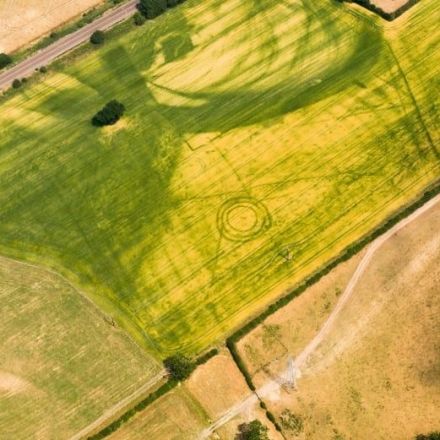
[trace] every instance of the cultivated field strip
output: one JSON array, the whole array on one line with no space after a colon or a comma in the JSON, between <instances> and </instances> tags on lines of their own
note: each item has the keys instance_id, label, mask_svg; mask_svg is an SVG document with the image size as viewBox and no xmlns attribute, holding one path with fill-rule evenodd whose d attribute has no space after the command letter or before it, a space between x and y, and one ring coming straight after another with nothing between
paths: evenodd
<instances>
[{"instance_id":1,"label":"cultivated field strip","mask_svg":"<svg viewBox=\"0 0 440 440\"><path fill-rule=\"evenodd\" d=\"M188 1L147 26L136 30L59 70L2 104L0 154L1 183L0 248L4 253L32 259L57 269L78 284L102 307L147 347L162 356L178 349L195 353L221 337L326 262L416 196L440 175L438 150L439 122L434 93L440 63L435 32L427 32L440 8L429 1L409 11L407 20L389 29L347 13L345 8L332 2L290 1ZM128 114L115 126L98 131L88 123L96 109L113 97L124 103Z\"/></svg>"}]
</instances>

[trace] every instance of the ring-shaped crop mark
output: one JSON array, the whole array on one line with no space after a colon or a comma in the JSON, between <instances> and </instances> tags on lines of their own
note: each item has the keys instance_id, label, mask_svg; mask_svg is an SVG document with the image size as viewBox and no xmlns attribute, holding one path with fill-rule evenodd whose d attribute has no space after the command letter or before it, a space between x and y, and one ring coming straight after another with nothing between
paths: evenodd
<instances>
[{"instance_id":1,"label":"ring-shaped crop mark","mask_svg":"<svg viewBox=\"0 0 440 440\"><path fill-rule=\"evenodd\" d=\"M256 238L269 229L271 225L271 217L268 210L264 204L250 197L240 197L226 200L221 206L217 215L217 226L220 233L223 237L231 241L242 242L251 240Z\"/></svg>"}]
</instances>

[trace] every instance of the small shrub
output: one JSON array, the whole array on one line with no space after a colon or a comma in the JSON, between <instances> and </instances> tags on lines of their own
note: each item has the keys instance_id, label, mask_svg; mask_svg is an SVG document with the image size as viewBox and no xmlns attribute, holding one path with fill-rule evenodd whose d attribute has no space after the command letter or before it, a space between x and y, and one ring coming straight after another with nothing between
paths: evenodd
<instances>
[{"instance_id":1,"label":"small shrub","mask_svg":"<svg viewBox=\"0 0 440 440\"><path fill-rule=\"evenodd\" d=\"M137 11L133 17L134 23L136 26L140 26L144 24L146 20L144 16L140 13L138 12Z\"/></svg>"},{"instance_id":2,"label":"small shrub","mask_svg":"<svg viewBox=\"0 0 440 440\"><path fill-rule=\"evenodd\" d=\"M22 83L20 79L14 79L13 84L12 82L12 87L15 89L17 89L21 87Z\"/></svg>"},{"instance_id":3,"label":"small shrub","mask_svg":"<svg viewBox=\"0 0 440 440\"><path fill-rule=\"evenodd\" d=\"M281 424L284 429L291 431L294 435L298 435L303 431L304 427L303 421L301 417L294 414L289 410L287 409L282 412L281 417Z\"/></svg>"},{"instance_id":4,"label":"small shrub","mask_svg":"<svg viewBox=\"0 0 440 440\"><path fill-rule=\"evenodd\" d=\"M4 53L0 53L0 69L1 69L12 63L12 58L8 55Z\"/></svg>"},{"instance_id":5,"label":"small shrub","mask_svg":"<svg viewBox=\"0 0 440 440\"><path fill-rule=\"evenodd\" d=\"M269 440L268 433L268 428L262 424L259 420L254 420L249 423L243 423L238 426L238 432L236 436L235 435L235 440Z\"/></svg>"},{"instance_id":6,"label":"small shrub","mask_svg":"<svg viewBox=\"0 0 440 440\"><path fill-rule=\"evenodd\" d=\"M104 43L105 39L105 35L103 31L98 30L94 32L93 33L90 38L90 42L95 45L100 45Z\"/></svg>"},{"instance_id":7,"label":"small shrub","mask_svg":"<svg viewBox=\"0 0 440 440\"><path fill-rule=\"evenodd\" d=\"M99 127L107 125L112 125L116 123L124 113L125 109L124 105L119 102L115 100L112 100L105 105L102 110L101 110L94 115L92 119L92 125Z\"/></svg>"},{"instance_id":8,"label":"small shrub","mask_svg":"<svg viewBox=\"0 0 440 440\"><path fill-rule=\"evenodd\" d=\"M39 71L42 73L46 73L47 71L47 67L45 66L41 66L43 67L40 67Z\"/></svg>"},{"instance_id":9,"label":"small shrub","mask_svg":"<svg viewBox=\"0 0 440 440\"><path fill-rule=\"evenodd\" d=\"M195 364L191 360L185 356L180 354L176 354L165 359L163 364L173 379L178 381L182 381L189 377L195 368Z\"/></svg>"}]
</instances>

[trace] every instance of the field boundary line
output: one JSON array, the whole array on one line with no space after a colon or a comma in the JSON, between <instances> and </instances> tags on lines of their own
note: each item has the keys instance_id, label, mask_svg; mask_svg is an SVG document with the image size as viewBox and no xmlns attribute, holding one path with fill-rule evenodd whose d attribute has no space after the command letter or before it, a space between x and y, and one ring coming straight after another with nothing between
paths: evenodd
<instances>
[{"instance_id":1,"label":"field boundary line","mask_svg":"<svg viewBox=\"0 0 440 440\"><path fill-rule=\"evenodd\" d=\"M166 370L164 369L141 386L130 395L123 399L107 410L96 420L85 427L80 431L68 439L71 440L82 440L97 431L104 425L108 426L110 420L116 417L116 415L124 410L132 404L136 400L140 399L142 395L150 390L150 389L167 375Z\"/></svg>"}]
</instances>

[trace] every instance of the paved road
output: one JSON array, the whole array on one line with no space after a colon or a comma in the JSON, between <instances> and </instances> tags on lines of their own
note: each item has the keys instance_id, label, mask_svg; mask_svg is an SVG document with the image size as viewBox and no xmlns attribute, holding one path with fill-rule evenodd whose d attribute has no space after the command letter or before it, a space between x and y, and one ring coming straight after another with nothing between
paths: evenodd
<instances>
[{"instance_id":1,"label":"paved road","mask_svg":"<svg viewBox=\"0 0 440 440\"><path fill-rule=\"evenodd\" d=\"M88 41L92 33L97 30L105 30L126 19L134 14L138 0L131 0L119 7L111 9L95 20L91 23L60 39L16 65L0 74L0 91L9 88L15 78L20 79L31 75L37 68L48 65L54 60L69 51Z\"/></svg>"}]
</instances>

